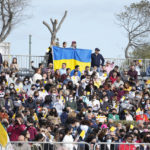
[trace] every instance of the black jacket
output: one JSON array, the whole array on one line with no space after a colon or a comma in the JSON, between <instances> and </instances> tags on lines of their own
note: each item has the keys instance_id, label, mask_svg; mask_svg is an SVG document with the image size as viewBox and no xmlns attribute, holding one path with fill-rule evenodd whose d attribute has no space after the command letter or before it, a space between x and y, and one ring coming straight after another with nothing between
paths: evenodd
<instances>
[{"instance_id":1,"label":"black jacket","mask_svg":"<svg viewBox=\"0 0 150 150\"><path fill-rule=\"evenodd\" d=\"M100 65L104 65L105 60L104 59L102 55L100 54L97 55L97 57L95 53L94 52L91 56L91 67L97 66L98 68Z\"/></svg>"}]
</instances>

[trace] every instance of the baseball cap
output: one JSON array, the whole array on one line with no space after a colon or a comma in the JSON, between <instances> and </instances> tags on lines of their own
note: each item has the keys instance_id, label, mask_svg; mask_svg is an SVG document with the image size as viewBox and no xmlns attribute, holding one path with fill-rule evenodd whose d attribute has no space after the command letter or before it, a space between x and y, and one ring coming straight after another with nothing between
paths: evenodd
<instances>
[{"instance_id":1,"label":"baseball cap","mask_svg":"<svg viewBox=\"0 0 150 150\"><path fill-rule=\"evenodd\" d=\"M95 51L100 51L100 49L99 48L95 48Z\"/></svg>"}]
</instances>

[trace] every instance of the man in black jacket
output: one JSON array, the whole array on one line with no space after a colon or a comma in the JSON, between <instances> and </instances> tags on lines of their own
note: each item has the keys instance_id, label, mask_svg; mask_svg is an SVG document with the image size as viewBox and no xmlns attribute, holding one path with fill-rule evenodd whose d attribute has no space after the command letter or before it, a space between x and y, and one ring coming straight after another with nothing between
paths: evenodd
<instances>
[{"instance_id":1,"label":"man in black jacket","mask_svg":"<svg viewBox=\"0 0 150 150\"><path fill-rule=\"evenodd\" d=\"M100 72L100 66L103 66L105 61L102 55L99 53L100 49L99 48L95 48L95 53L92 53L91 58L91 67L94 68L92 67L97 66L97 71Z\"/></svg>"}]
</instances>

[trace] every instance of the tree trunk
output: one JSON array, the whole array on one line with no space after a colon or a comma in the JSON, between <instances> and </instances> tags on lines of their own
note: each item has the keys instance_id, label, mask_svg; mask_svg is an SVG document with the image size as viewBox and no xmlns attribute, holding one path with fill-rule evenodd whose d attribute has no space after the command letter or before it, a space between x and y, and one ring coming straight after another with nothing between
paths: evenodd
<instances>
[{"instance_id":1,"label":"tree trunk","mask_svg":"<svg viewBox=\"0 0 150 150\"><path fill-rule=\"evenodd\" d=\"M130 43L128 43L127 47L125 49L125 58L128 59L129 58L128 53L128 51L130 47Z\"/></svg>"}]
</instances>

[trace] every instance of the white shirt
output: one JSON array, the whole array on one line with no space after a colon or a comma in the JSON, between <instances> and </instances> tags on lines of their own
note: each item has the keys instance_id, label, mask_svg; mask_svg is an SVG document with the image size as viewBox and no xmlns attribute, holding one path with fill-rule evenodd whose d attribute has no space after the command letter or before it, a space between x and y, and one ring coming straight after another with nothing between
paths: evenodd
<instances>
[{"instance_id":1,"label":"white shirt","mask_svg":"<svg viewBox=\"0 0 150 150\"><path fill-rule=\"evenodd\" d=\"M78 76L72 76L71 79L73 83L73 84L77 84L80 80L80 77Z\"/></svg>"},{"instance_id":2,"label":"white shirt","mask_svg":"<svg viewBox=\"0 0 150 150\"><path fill-rule=\"evenodd\" d=\"M97 111L100 107L100 102L98 100L94 99L92 102L93 110Z\"/></svg>"},{"instance_id":3,"label":"white shirt","mask_svg":"<svg viewBox=\"0 0 150 150\"><path fill-rule=\"evenodd\" d=\"M62 142L66 143L64 142L69 143L75 142L74 141L74 140L72 136L73 135L65 135ZM67 150L73 150L74 145L72 144L63 144L66 149L67 147Z\"/></svg>"},{"instance_id":4,"label":"white shirt","mask_svg":"<svg viewBox=\"0 0 150 150\"><path fill-rule=\"evenodd\" d=\"M129 121L133 121L133 119L132 115L128 114L130 115L126 115L126 120Z\"/></svg>"},{"instance_id":5,"label":"white shirt","mask_svg":"<svg viewBox=\"0 0 150 150\"><path fill-rule=\"evenodd\" d=\"M33 83L36 83L37 80L42 80L42 75L37 73L36 72L33 76Z\"/></svg>"}]
</instances>

